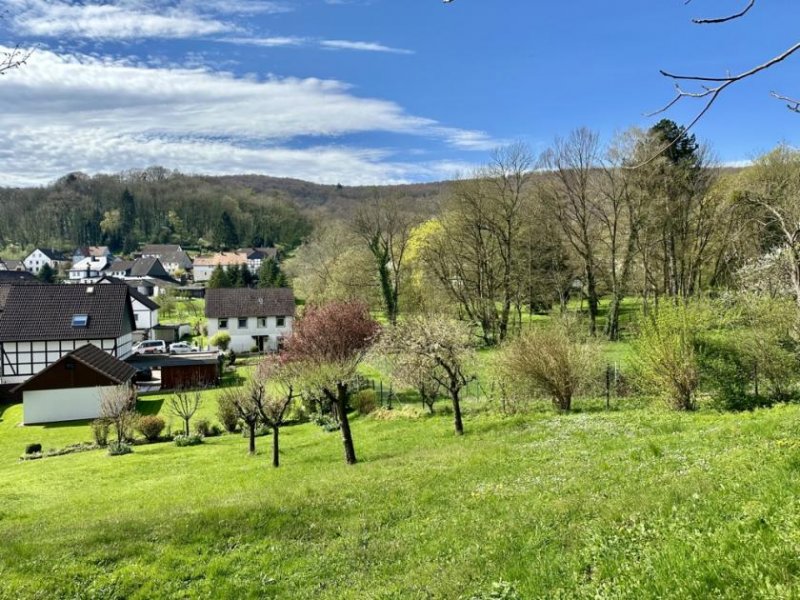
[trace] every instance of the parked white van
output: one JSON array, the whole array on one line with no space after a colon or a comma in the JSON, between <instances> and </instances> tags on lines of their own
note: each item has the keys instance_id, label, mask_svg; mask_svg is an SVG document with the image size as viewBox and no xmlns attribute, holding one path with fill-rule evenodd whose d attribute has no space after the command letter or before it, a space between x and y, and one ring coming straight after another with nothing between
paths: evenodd
<instances>
[{"instance_id":1,"label":"parked white van","mask_svg":"<svg viewBox=\"0 0 800 600\"><path fill-rule=\"evenodd\" d=\"M167 348L165 340L146 340L133 345L132 352L136 354L167 353Z\"/></svg>"}]
</instances>

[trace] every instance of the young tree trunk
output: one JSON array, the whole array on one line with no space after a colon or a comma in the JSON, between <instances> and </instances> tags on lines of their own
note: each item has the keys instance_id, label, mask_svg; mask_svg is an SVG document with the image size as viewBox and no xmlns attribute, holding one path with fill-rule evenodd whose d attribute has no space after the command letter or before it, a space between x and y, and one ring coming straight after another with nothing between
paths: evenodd
<instances>
[{"instance_id":1,"label":"young tree trunk","mask_svg":"<svg viewBox=\"0 0 800 600\"><path fill-rule=\"evenodd\" d=\"M188 418L184 418L184 432L186 436L190 436L190 419Z\"/></svg>"},{"instance_id":2,"label":"young tree trunk","mask_svg":"<svg viewBox=\"0 0 800 600\"><path fill-rule=\"evenodd\" d=\"M346 463L351 465L356 464L357 460L349 422L349 419L346 408L348 396L348 385L343 383L338 383L337 387L336 404L340 423Z\"/></svg>"},{"instance_id":3,"label":"young tree trunk","mask_svg":"<svg viewBox=\"0 0 800 600\"><path fill-rule=\"evenodd\" d=\"M273 462L272 460L273 467L278 468L279 466L279 426L273 426Z\"/></svg>"},{"instance_id":4,"label":"young tree trunk","mask_svg":"<svg viewBox=\"0 0 800 600\"><path fill-rule=\"evenodd\" d=\"M800 309L800 251L794 245L790 247L793 261L791 272L791 276L793 288L794 288L795 300Z\"/></svg>"},{"instance_id":5,"label":"young tree trunk","mask_svg":"<svg viewBox=\"0 0 800 600\"><path fill-rule=\"evenodd\" d=\"M460 405L459 389L451 389L451 395L454 412L454 421L455 433L458 435L464 435L464 430Z\"/></svg>"},{"instance_id":6,"label":"young tree trunk","mask_svg":"<svg viewBox=\"0 0 800 600\"><path fill-rule=\"evenodd\" d=\"M592 336L596 336L597 326L596 322L599 310L599 302L597 294L597 285L594 270L589 264L586 268L587 284L587 297L590 321L590 333Z\"/></svg>"},{"instance_id":7,"label":"young tree trunk","mask_svg":"<svg viewBox=\"0 0 800 600\"><path fill-rule=\"evenodd\" d=\"M618 294L614 294L612 297L607 317L606 329L605 332L609 340L614 341L619 340L619 314L622 297Z\"/></svg>"},{"instance_id":8,"label":"young tree trunk","mask_svg":"<svg viewBox=\"0 0 800 600\"><path fill-rule=\"evenodd\" d=\"M256 423L248 424L249 434L249 455L256 455Z\"/></svg>"}]
</instances>

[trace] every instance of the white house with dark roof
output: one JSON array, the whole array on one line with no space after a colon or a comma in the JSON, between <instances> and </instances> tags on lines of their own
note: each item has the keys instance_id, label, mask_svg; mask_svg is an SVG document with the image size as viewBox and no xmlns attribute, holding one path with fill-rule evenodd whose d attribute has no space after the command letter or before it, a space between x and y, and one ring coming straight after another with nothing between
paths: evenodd
<instances>
[{"instance_id":1,"label":"white house with dark roof","mask_svg":"<svg viewBox=\"0 0 800 600\"><path fill-rule=\"evenodd\" d=\"M110 259L104 256L96 257L89 256L74 262L69 271L69 280L72 282L83 282L87 283L100 277L102 273L110 264Z\"/></svg>"},{"instance_id":2,"label":"white house with dark roof","mask_svg":"<svg viewBox=\"0 0 800 600\"><path fill-rule=\"evenodd\" d=\"M87 344L93 344L121 361L131 355L135 322L129 288L126 284L84 285L14 284L0 288L0 301L0 384L22 383L69 353Z\"/></svg>"},{"instance_id":3,"label":"white house with dark roof","mask_svg":"<svg viewBox=\"0 0 800 600\"><path fill-rule=\"evenodd\" d=\"M231 337L230 348L238 353L254 350L261 352L273 352L279 349L284 339L291 334L295 312L295 301L293 291L287 288L265 288L261 289L243 288L234 289L208 289L206 293L205 314L207 318L208 336L213 337L218 331L227 331Z\"/></svg>"},{"instance_id":4,"label":"white house with dark roof","mask_svg":"<svg viewBox=\"0 0 800 600\"><path fill-rule=\"evenodd\" d=\"M101 274L124 281L130 286L135 288L142 294L146 296L158 296L170 288L179 286L179 282L173 279L166 270L157 257L145 257L131 261L127 260L120 260L112 262Z\"/></svg>"},{"instance_id":5,"label":"white house with dark roof","mask_svg":"<svg viewBox=\"0 0 800 600\"><path fill-rule=\"evenodd\" d=\"M44 248L37 248L22 260L26 269L30 272L38 275L46 263L55 271L58 271L69 262L63 253L57 250Z\"/></svg>"}]
</instances>

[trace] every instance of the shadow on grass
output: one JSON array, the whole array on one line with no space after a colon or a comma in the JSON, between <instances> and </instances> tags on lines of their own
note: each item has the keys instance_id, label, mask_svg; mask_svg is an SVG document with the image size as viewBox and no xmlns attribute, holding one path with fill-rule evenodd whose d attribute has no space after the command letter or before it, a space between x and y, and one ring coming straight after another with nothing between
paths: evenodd
<instances>
[{"instance_id":1,"label":"shadow on grass","mask_svg":"<svg viewBox=\"0 0 800 600\"><path fill-rule=\"evenodd\" d=\"M6 411L17 405L18 404L12 403L0 403L0 422L1 424L4 420L4 416Z\"/></svg>"},{"instance_id":2,"label":"shadow on grass","mask_svg":"<svg viewBox=\"0 0 800 600\"><path fill-rule=\"evenodd\" d=\"M92 419L82 419L80 420L76 420L64 421L48 423L35 423L34 425L38 427L42 427L44 429L55 429L72 428L82 426L87 426L91 423Z\"/></svg>"},{"instance_id":3,"label":"shadow on grass","mask_svg":"<svg viewBox=\"0 0 800 600\"><path fill-rule=\"evenodd\" d=\"M162 397L157 399L137 400L136 411L141 415L157 415L160 413L164 400Z\"/></svg>"}]
</instances>

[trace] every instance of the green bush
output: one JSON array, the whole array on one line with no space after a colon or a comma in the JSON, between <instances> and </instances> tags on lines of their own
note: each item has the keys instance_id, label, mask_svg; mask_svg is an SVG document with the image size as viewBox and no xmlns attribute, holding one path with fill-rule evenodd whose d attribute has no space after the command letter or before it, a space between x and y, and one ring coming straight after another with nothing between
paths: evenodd
<instances>
[{"instance_id":1,"label":"green bush","mask_svg":"<svg viewBox=\"0 0 800 600\"><path fill-rule=\"evenodd\" d=\"M212 428L211 423L208 419L202 418L196 420L194 425L194 429L197 434L204 437L209 437Z\"/></svg>"},{"instance_id":2,"label":"green bush","mask_svg":"<svg viewBox=\"0 0 800 600\"><path fill-rule=\"evenodd\" d=\"M176 446L181 447L193 446L198 445L203 443L203 437L198 434L184 435L186 434L177 434L173 439Z\"/></svg>"},{"instance_id":3,"label":"green bush","mask_svg":"<svg viewBox=\"0 0 800 600\"><path fill-rule=\"evenodd\" d=\"M107 446L110 428L110 422L106 419L100 418L92 421L90 425L95 443L99 446L103 447Z\"/></svg>"},{"instance_id":4,"label":"green bush","mask_svg":"<svg viewBox=\"0 0 800 600\"><path fill-rule=\"evenodd\" d=\"M643 388L663 397L674 410L693 410L696 405L696 395L700 382L700 368L696 349L701 331L709 329L714 316L707 306L700 303L675 305L665 302L639 321L639 337L634 346L634 366L640 383Z\"/></svg>"},{"instance_id":5,"label":"green bush","mask_svg":"<svg viewBox=\"0 0 800 600\"><path fill-rule=\"evenodd\" d=\"M146 415L139 418L136 424L136 429L148 442L155 442L160 438L161 434L164 429L166 424L163 418L153 415Z\"/></svg>"},{"instance_id":6,"label":"green bush","mask_svg":"<svg viewBox=\"0 0 800 600\"><path fill-rule=\"evenodd\" d=\"M366 415L374 411L378 407L376 392L371 389L364 389L351 396L351 405L360 415Z\"/></svg>"},{"instance_id":7,"label":"green bush","mask_svg":"<svg viewBox=\"0 0 800 600\"><path fill-rule=\"evenodd\" d=\"M210 344L218 348L224 352L228 349L231 341L231 337L229 333L225 331L218 331L209 341Z\"/></svg>"},{"instance_id":8,"label":"green bush","mask_svg":"<svg viewBox=\"0 0 800 600\"><path fill-rule=\"evenodd\" d=\"M111 456L118 456L132 453L133 451L132 447L128 444L124 442L118 441L112 441L108 446L108 454Z\"/></svg>"},{"instance_id":9,"label":"green bush","mask_svg":"<svg viewBox=\"0 0 800 600\"><path fill-rule=\"evenodd\" d=\"M567 318L558 318L545 325L528 330L507 344L498 358L498 372L503 379L514 383L509 387L517 387L524 392L550 398L556 410L567 411L571 410L573 397L590 388L601 371L597 346L585 333L586 329L578 320Z\"/></svg>"},{"instance_id":10,"label":"green bush","mask_svg":"<svg viewBox=\"0 0 800 600\"><path fill-rule=\"evenodd\" d=\"M217 416L225 430L230 433L234 433L238 430L239 424L238 414L233 402L233 397L226 394L221 394L218 400Z\"/></svg>"},{"instance_id":11,"label":"green bush","mask_svg":"<svg viewBox=\"0 0 800 600\"><path fill-rule=\"evenodd\" d=\"M794 324L794 308L790 302L753 297L741 296L736 301L728 316L719 327L703 336L698 351L702 385L710 392L717 408L728 410L748 410L791 399L795 391L793 387L798 366L797 353L797 342L792 338L791 331Z\"/></svg>"},{"instance_id":12,"label":"green bush","mask_svg":"<svg viewBox=\"0 0 800 600\"><path fill-rule=\"evenodd\" d=\"M312 419L313 423L321 427L324 431L329 432L333 432L339 430L341 426L338 420L337 420L330 415L321 413L316 413Z\"/></svg>"}]
</instances>

